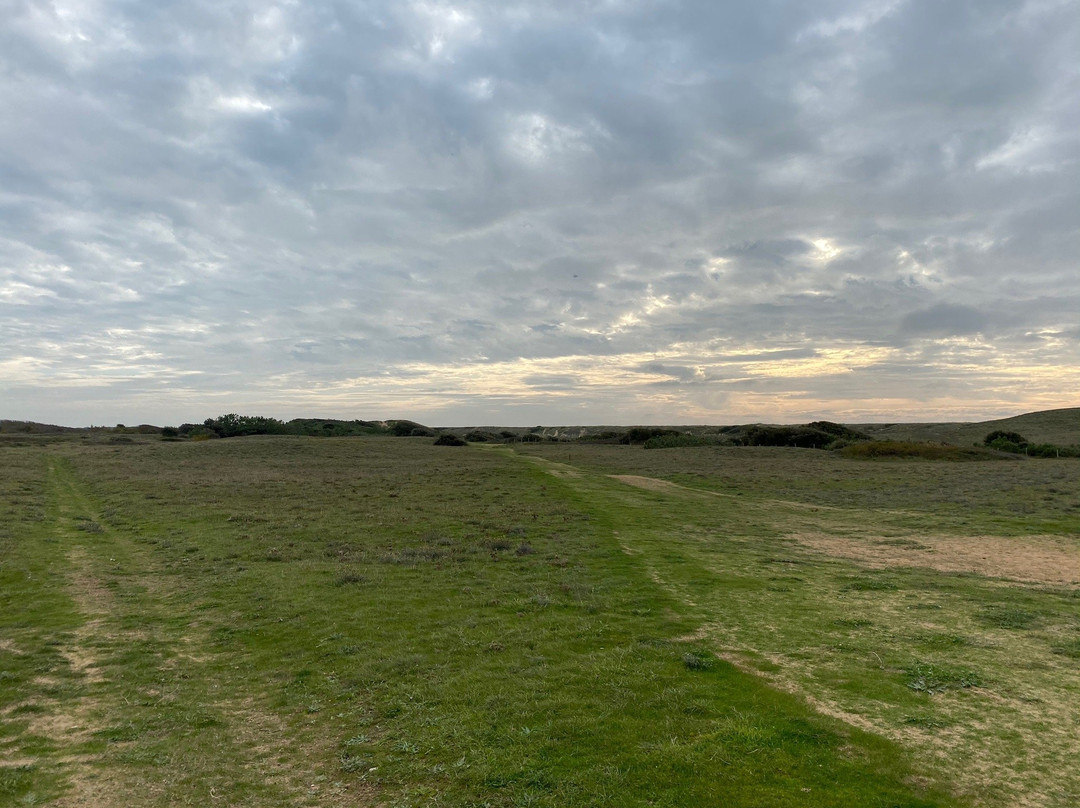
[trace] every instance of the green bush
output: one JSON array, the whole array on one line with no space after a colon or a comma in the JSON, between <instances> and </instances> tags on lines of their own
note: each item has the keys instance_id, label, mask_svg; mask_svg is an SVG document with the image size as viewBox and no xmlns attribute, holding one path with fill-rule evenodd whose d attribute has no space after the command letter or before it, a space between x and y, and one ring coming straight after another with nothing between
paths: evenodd
<instances>
[{"instance_id":1,"label":"green bush","mask_svg":"<svg viewBox=\"0 0 1080 808\"><path fill-rule=\"evenodd\" d=\"M831 435L837 439L847 441L861 441L870 440L870 437L866 434L837 423L826 421L816 421L808 424L807 428L816 430Z\"/></svg>"},{"instance_id":2,"label":"green bush","mask_svg":"<svg viewBox=\"0 0 1080 808\"><path fill-rule=\"evenodd\" d=\"M463 440L459 437L451 433L444 433L437 438L434 442L434 446L466 446L467 442Z\"/></svg>"},{"instance_id":3,"label":"green bush","mask_svg":"<svg viewBox=\"0 0 1080 808\"><path fill-rule=\"evenodd\" d=\"M747 430L742 440L745 445L754 446L773 446L823 449L834 443L836 437L828 432L809 426L768 426L760 425L751 427Z\"/></svg>"},{"instance_id":4,"label":"green bush","mask_svg":"<svg viewBox=\"0 0 1080 808\"><path fill-rule=\"evenodd\" d=\"M202 425L220 437L231 437L249 435L278 434L284 434L286 430L283 422L273 418L257 416L242 416L235 413L231 413L214 418L208 419Z\"/></svg>"},{"instance_id":5,"label":"green bush","mask_svg":"<svg viewBox=\"0 0 1080 808\"><path fill-rule=\"evenodd\" d=\"M576 442L584 443L605 444L624 444L629 442L625 432L608 430L591 434L584 434L575 439Z\"/></svg>"},{"instance_id":6,"label":"green bush","mask_svg":"<svg viewBox=\"0 0 1080 808\"><path fill-rule=\"evenodd\" d=\"M968 449L956 446L905 441L870 441L847 446L840 451L843 456L854 459L901 459L905 458L946 461L989 460L1001 457L984 450L973 448Z\"/></svg>"},{"instance_id":7,"label":"green bush","mask_svg":"<svg viewBox=\"0 0 1080 808\"><path fill-rule=\"evenodd\" d=\"M404 437L411 436L414 429L425 429L424 425L408 420L391 420L386 423L392 435L400 437Z\"/></svg>"},{"instance_id":8,"label":"green bush","mask_svg":"<svg viewBox=\"0 0 1080 808\"><path fill-rule=\"evenodd\" d=\"M651 439L667 436L673 436L681 434L676 430L669 430L656 427L632 427L627 430L621 441L628 444L644 443Z\"/></svg>"},{"instance_id":9,"label":"green bush","mask_svg":"<svg viewBox=\"0 0 1080 808\"><path fill-rule=\"evenodd\" d=\"M1043 458L1075 457L1080 456L1080 447L1063 447L1050 444L1032 444L1019 433L1000 430L995 430L984 437L983 443L986 447L999 451Z\"/></svg>"},{"instance_id":10,"label":"green bush","mask_svg":"<svg viewBox=\"0 0 1080 808\"><path fill-rule=\"evenodd\" d=\"M1021 446L1025 446L1029 443L1023 436L1016 432L1001 430L995 430L986 435L983 441L984 445L990 446L997 442L1002 442Z\"/></svg>"},{"instance_id":11,"label":"green bush","mask_svg":"<svg viewBox=\"0 0 1080 808\"><path fill-rule=\"evenodd\" d=\"M644 442L644 449L675 448L714 445L714 442L704 437L690 434L677 434L662 435L650 438Z\"/></svg>"}]
</instances>

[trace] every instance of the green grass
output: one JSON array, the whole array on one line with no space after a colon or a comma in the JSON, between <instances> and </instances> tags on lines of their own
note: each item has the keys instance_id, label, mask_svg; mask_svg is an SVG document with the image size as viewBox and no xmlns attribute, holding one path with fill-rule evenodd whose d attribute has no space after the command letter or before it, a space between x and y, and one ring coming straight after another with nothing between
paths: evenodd
<instances>
[{"instance_id":1,"label":"green grass","mask_svg":"<svg viewBox=\"0 0 1080 808\"><path fill-rule=\"evenodd\" d=\"M1078 468L1066 459L1040 467L1033 463L941 463L925 460L872 464L808 450L711 448L647 452L618 447L561 448L540 446L519 449L553 470L552 460L586 471L585 482L624 511L620 542L650 567L650 576L684 603L693 603L705 627L697 634L727 649L725 656L837 714L869 723L886 736L904 740L928 769L959 758L979 763L947 769L976 804L1011 805L1025 799L1041 805L1076 805L1080 784L1068 762L1077 753L1070 729L1080 721L1080 671L1070 655L1080 626L1078 580L1069 585L934 568L954 545L977 548L969 558L1016 552L1018 570L1029 552L1035 559L1050 543L1065 552L1060 567L1077 570L1080 554L1075 513ZM877 569L815 547L821 536L875 559L896 559ZM606 476L633 475L676 483L646 491Z\"/></svg>"},{"instance_id":2,"label":"green grass","mask_svg":"<svg viewBox=\"0 0 1080 808\"><path fill-rule=\"evenodd\" d=\"M705 467L707 449L620 452L625 447L523 447L569 468L495 448L437 449L422 439L272 437L190 443L135 440L124 445L70 440L0 446L0 704L0 741L6 758L26 765L0 767L0 803L111 793L116 805L229 804L539 805L938 806L1005 803L1019 792L1065 806L1077 782L1061 774L1060 748L1044 744L1036 763L1019 765L1014 746L1043 715L1035 705L1075 707L1075 594L917 569L872 570L808 552L787 538L793 524L845 531L866 523L868 511L828 508L790 464L811 454L739 449L737 469ZM1007 497L981 489L992 478L975 475L962 484L994 505L961 521L922 498L922 511L883 514L893 541L908 541L906 526L941 520L952 530L1003 523L1006 535L1036 521L1072 519L1067 507L1010 516ZM855 492L865 500L867 464L833 458L820 498ZM937 761L940 752L984 756L990 772L1009 775L1011 786L996 789ZM606 477L617 472L672 478L697 488L646 491ZM999 727L980 740L961 730L991 712ZM1023 627L993 622L1012 610L1035 616ZM895 480L927 487L905 464ZM1030 669L1009 672L1017 657Z\"/></svg>"}]
</instances>

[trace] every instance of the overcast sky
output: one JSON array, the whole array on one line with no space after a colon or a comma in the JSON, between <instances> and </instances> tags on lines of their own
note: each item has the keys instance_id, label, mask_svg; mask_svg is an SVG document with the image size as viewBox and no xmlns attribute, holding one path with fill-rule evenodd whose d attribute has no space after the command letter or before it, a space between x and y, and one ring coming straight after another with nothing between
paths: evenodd
<instances>
[{"instance_id":1,"label":"overcast sky","mask_svg":"<svg viewBox=\"0 0 1080 808\"><path fill-rule=\"evenodd\" d=\"M0 417L71 424L180 423L234 411L280 417L411 418L431 424L699 423L979 419L1080 403L1080 2L1073 0L735 2L651 0L241 2L234 0L0 0Z\"/></svg>"}]
</instances>

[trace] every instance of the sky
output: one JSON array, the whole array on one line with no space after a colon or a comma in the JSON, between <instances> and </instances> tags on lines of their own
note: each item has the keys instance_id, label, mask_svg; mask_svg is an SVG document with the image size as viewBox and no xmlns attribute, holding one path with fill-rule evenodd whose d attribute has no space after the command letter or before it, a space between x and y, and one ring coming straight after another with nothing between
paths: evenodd
<instances>
[{"instance_id":1,"label":"sky","mask_svg":"<svg viewBox=\"0 0 1080 808\"><path fill-rule=\"evenodd\" d=\"M71 425L198 422L229 411L278 417L409 418L433 425L487 425L975 420L1080 404L1080 3L1075 0L822 0L818 2L626 0L479 1L0 0L0 417Z\"/></svg>"}]
</instances>

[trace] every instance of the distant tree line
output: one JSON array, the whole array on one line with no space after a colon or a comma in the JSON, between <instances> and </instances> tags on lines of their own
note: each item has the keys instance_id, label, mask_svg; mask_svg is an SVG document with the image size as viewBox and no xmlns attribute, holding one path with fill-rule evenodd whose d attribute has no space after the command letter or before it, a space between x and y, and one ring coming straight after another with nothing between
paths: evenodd
<instances>
[{"instance_id":1,"label":"distant tree line","mask_svg":"<svg viewBox=\"0 0 1080 808\"><path fill-rule=\"evenodd\" d=\"M184 423L179 427L167 427L162 430L163 437L175 439L205 437L226 438L257 435L294 435L335 437L369 435L414 436L432 437L436 433L422 425L409 420L375 421L302 418L285 421L270 417L244 415L230 413L213 418L208 418L201 424Z\"/></svg>"}]
</instances>

